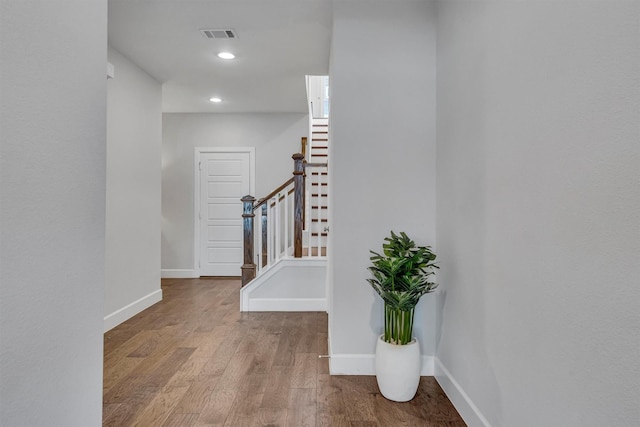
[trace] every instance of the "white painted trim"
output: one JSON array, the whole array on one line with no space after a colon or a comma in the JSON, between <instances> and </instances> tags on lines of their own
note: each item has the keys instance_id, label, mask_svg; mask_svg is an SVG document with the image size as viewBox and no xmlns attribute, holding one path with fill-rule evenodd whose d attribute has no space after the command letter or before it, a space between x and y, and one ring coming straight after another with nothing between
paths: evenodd
<instances>
[{"instance_id":1,"label":"white painted trim","mask_svg":"<svg viewBox=\"0 0 640 427\"><path fill-rule=\"evenodd\" d=\"M440 360L436 356L435 361L435 378L465 422L470 427L491 427L491 425L471 399Z\"/></svg>"},{"instance_id":2,"label":"white painted trim","mask_svg":"<svg viewBox=\"0 0 640 427\"><path fill-rule=\"evenodd\" d=\"M253 302L258 299L251 299L250 295L252 291L259 287L279 271L286 266L307 267L326 267L327 261L327 257L318 257L314 258L283 258L263 270L259 276L254 279L241 289L240 294L240 312L257 311L270 311L266 310L255 309ZM272 310L275 311L326 311L326 298L322 298L324 308L311 310ZM319 305L315 304L312 306L316 307ZM266 301L268 299L262 299Z\"/></svg>"},{"instance_id":3,"label":"white painted trim","mask_svg":"<svg viewBox=\"0 0 640 427\"><path fill-rule=\"evenodd\" d=\"M156 303L162 300L162 290L159 289L139 299L104 317L104 332L106 332L122 323Z\"/></svg>"},{"instance_id":4,"label":"white painted trim","mask_svg":"<svg viewBox=\"0 0 640 427\"><path fill-rule=\"evenodd\" d=\"M332 375L375 375L375 354L331 354L329 359L330 373Z\"/></svg>"},{"instance_id":5,"label":"white painted trim","mask_svg":"<svg viewBox=\"0 0 640 427\"><path fill-rule=\"evenodd\" d=\"M199 277L194 269L161 269L161 278L197 278Z\"/></svg>"},{"instance_id":6,"label":"white painted trim","mask_svg":"<svg viewBox=\"0 0 640 427\"><path fill-rule=\"evenodd\" d=\"M255 183L256 179L255 172L256 168L255 157L255 147L194 147L194 162L193 167L194 175L193 209L194 229L194 260L193 258L195 277L200 277L200 269L199 265L200 255L200 237L199 233L200 225L200 219L198 214L200 206L200 181L199 158L202 153L223 153L234 152L249 153L250 165L250 195L255 195Z\"/></svg>"},{"instance_id":7,"label":"white painted trim","mask_svg":"<svg viewBox=\"0 0 640 427\"><path fill-rule=\"evenodd\" d=\"M330 375L375 375L375 354L331 354L329 359L330 365ZM434 376L434 356L421 355L421 376Z\"/></svg>"},{"instance_id":8,"label":"white painted trim","mask_svg":"<svg viewBox=\"0 0 640 427\"><path fill-rule=\"evenodd\" d=\"M249 301L248 311L254 312L265 311L305 312L314 311L325 311L326 303L326 298L254 298Z\"/></svg>"}]
</instances>

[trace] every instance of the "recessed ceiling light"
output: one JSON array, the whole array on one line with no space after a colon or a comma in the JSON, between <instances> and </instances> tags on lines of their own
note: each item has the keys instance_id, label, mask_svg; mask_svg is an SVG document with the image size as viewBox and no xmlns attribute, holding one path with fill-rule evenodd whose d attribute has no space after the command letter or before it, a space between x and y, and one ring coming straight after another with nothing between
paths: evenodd
<instances>
[{"instance_id":1,"label":"recessed ceiling light","mask_svg":"<svg viewBox=\"0 0 640 427\"><path fill-rule=\"evenodd\" d=\"M209 101L214 103L218 103L222 102L222 99L218 97L211 97L209 100Z\"/></svg>"},{"instance_id":2,"label":"recessed ceiling light","mask_svg":"<svg viewBox=\"0 0 640 427\"><path fill-rule=\"evenodd\" d=\"M229 52L222 52L218 54L218 57L222 59L234 59L235 57L235 55Z\"/></svg>"}]
</instances>

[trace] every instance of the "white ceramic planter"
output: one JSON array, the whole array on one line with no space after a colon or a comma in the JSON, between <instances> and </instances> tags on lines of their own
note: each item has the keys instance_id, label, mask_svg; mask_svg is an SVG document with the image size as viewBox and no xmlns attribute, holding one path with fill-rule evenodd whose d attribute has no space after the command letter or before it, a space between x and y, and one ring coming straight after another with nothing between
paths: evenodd
<instances>
[{"instance_id":1,"label":"white ceramic planter","mask_svg":"<svg viewBox=\"0 0 640 427\"><path fill-rule=\"evenodd\" d=\"M411 400L415 396L419 384L421 368L421 362L420 349L418 340L415 337L412 342L406 345L396 345L384 342L382 334L377 341L375 366L376 368L376 377L380 391L384 397L390 400L400 402L405 402Z\"/></svg>"}]
</instances>

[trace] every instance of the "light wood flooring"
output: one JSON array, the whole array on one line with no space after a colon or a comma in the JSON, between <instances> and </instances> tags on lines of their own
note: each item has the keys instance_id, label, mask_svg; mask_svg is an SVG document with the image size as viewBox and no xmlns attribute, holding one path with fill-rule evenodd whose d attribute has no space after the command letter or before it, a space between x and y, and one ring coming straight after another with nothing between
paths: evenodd
<instances>
[{"instance_id":1,"label":"light wood flooring","mask_svg":"<svg viewBox=\"0 0 640 427\"><path fill-rule=\"evenodd\" d=\"M106 333L104 337L104 379L103 426L295 426L436 426L461 427L465 424L433 378L423 376L416 398L406 403L391 402L380 396L374 376L329 376L327 359L317 358L327 353L327 313L239 313L239 280L221 279L164 279L162 283L164 300Z\"/></svg>"}]
</instances>

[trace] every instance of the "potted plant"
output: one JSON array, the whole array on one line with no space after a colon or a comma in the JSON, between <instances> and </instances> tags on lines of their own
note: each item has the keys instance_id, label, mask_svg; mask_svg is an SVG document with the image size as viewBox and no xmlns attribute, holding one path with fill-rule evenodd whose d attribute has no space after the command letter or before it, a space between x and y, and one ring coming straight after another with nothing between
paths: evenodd
<instances>
[{"instance_id":1,"label":"potted plant","mask_svg":"<svg viewBox=\"0 0 640 427\"><path fill-rule=\"evenodd\" d=\"M423 295L433 291L438 285L429 280L438 266L434 263L436 256L429 246L418 246L403 231L399 235L391 231L391 236L384 239L382 254L372 251L370 259L372 264L368 269L373 276L367 280L384 301L384 332L377 341L376 350L376 378L382 395L388 399L401 402L411 400L415 395L420 380L421 360L418 340L412 335L415 307Z\"/></svg>"}]
</instances>

